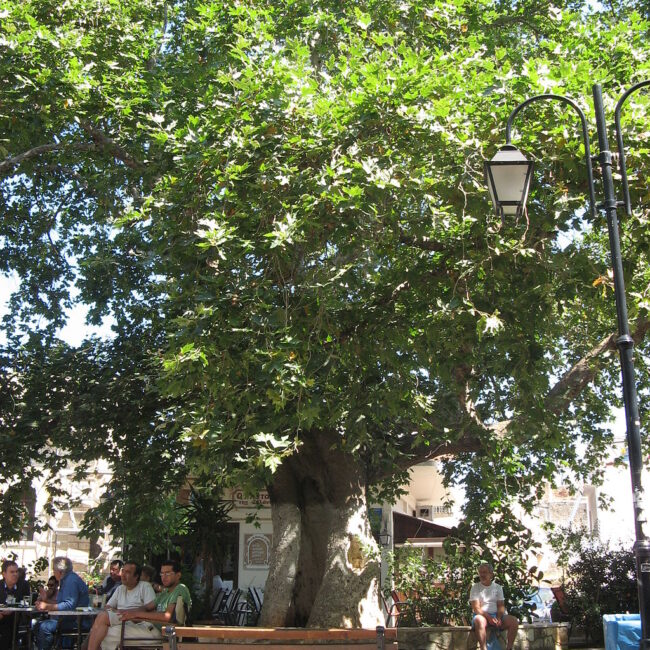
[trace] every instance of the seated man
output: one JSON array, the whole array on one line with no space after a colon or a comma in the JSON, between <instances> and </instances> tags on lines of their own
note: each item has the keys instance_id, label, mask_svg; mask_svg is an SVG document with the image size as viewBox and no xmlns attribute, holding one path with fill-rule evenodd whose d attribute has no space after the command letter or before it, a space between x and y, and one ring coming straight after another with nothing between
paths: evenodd
<instances>
[{"instance_id":1,"label":"seated man","mask_svg":"<svg viewBox=\"0 0 650 650\"><path fill-rule=\"evenodd\" d=\"M58 593L59 586L55 576L50 576L50 578L48 579L46 587L40 587L37 602L44 601L50 603L56 603L56 597Z\"/></svg>"},{"instance_id":2,"label":"seated man","mask_svg":"<svg viewBox=\"0 0 650 650\"><path fill-rule=\"evenodd\" d=\"M162 626L175 622L175 609L178 596L182 597L187 612L191 607L191 597L188 589L184 584L180 583L181 575L180 563L175 560L165 560L162 565L160 573L163 586L162 591L156 596L154 603L156 611L132 610L123 613L122 621L131 621L136 620L153 622L151 633L151 638L160 640Z\"/></svg>"},{"instance_id":3,"label":"seated man","mask_svg":"<svg viewBox=\"0 0 650 650\"><path fill-rule=\"evenodd\" d=\"M69 558L60 556L54 558L52 565L53 574L60 584L55 603L49 603L44 600L38 602L35 607L41 611L69 611L74 610L78 607L89 607L89 592L87 586L80 577L74 572L72 563ZM36 642L39 650L48 650L52 647L57 626L59 622L56 616L36 623ZM66 628L73 629L77 620L73 617L69 617L73 620L66 620L61 624Z\"/></svg>"},{"instance_id":4,"label":"seated man","mask_svg":"<svg viewBox=\"0 0 650 650\"><path fill-rule=\"evenodd\" d=\"M108 600L111 597L117 587L119 587L121 583L121 572L123 565L122 560L116 559L111 561L109 569L109 575L104 580L100 586L96 590L97 595L105 595Z\"/></svg>"},{"instance_id":5,"label":"seated man","mask_svg":"<svg viewBox=\"0 0 650 650\"><path fill-rule=\"evenodd\" d=\"M479 582L474 584L470 591L470 604L473 611L472 626L475 632L481 650L486 650L487 644L488 627L492 627L498 630L502 629L507 631L507 650L512 650L516 636L519 622L517 618L506 614L504 596L502 587L493 581L494 575L492 566L486 562L478 567Z\"/></svg>"},{"instance_id":6,"label":"seated man","mask_svg":"<svg viewBox=\"0 0 650 650\"><path fill-rule=\"evenodd\" d=\"M30 595L29 585L25 581L19 582L19 569L17 563L12 560L5 560L2 564L2 579L0 582L0 603L9 605L18 604L26 597ZM12 647L12 642L14 626L14 613L7 613L3 614L0 610L0 648L8 648Z\"/></svg>"},{"instance_id":7,"label":"seated man","mask_svg":"<svg viewBox=\"0 0 650 650\"><path fill-rule=\"evenodd\" d=\"M150 583L140 580L141 568L136 562L128 561L123 564L121 575L121 584L116 589L106 605L106 610L98 615L93 624L88 639L87 650L98 650L101 644L102 650L113 650L120 642L122 623L122 616L127 610L135 609L148 611L154 609L155 593ZM150 625L130 621L125 628L125 637L147 638Z\"/></svg>"}]
</instances>

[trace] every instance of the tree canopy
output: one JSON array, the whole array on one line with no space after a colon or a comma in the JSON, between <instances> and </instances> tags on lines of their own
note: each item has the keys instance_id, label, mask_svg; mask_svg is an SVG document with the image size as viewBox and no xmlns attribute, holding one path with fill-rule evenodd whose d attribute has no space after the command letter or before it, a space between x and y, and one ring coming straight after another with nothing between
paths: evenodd
<instances>
[{"instance_id":1,"label":"tree canopy","mask_svg":"<svg viewBox=\"0 0 650 650\"><path fill-rule=\"evenodd\" d=\"M503 141L504 120L520 100L543 91L570 95L589 112L591 83L603 83L609 110L626 87L649 76L648 25L643 4L615 3L598 11L581 4L494 0L218 1L1 0L0 13L0 271L20 279L3 322L0 458L3 509L17 502L35 472L55 475L62 462L104 457L114 461L115 481L129 494L149 499L186 478L219 475L252 489L267 485L275 505L294 493L302 509L309 479L323 499L330 479L313 477L320 468L355 466L349 483L390 495L410 465L429 458L446 458L448 478L467 485L469 517L508 508L514 496L530 508L536 488L562 468L578 477L594 476L611 433L603 424L618 401L614 306L604 217L586 214L584 152L575 115L559 105L530 107L516 121L516 139L538 165L528 215L503 222L491 212L481 167ZM649 268L647 96L632 96L623 114L635 213L621 224L640 391L648 389ZM112 322L112 337L66 345L56 336L72 306L87 305L89 323ZM1 535L15 534L20 509Z\"/></svg>"}]
</instances>

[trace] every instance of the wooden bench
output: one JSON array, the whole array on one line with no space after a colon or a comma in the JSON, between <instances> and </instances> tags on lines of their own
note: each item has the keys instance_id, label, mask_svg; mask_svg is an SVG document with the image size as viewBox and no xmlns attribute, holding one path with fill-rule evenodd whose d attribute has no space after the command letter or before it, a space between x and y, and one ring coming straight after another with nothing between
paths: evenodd
<instances>
[{"instance_id":1,"label":"wooden bench","mask_svg":"<svg viewBox=\"0 0 650 650\"><path fill-rule=\"evenodd\" d=\"M251 645L262 646L261 650L323 650L325 646L334 645L339 650L397 650L396 628L386 629L380 626L375 629L361 629L259 628L227 627L191 627L169 626L164 629L170 650L251 650Z\"/></svg>"}]
</instances>

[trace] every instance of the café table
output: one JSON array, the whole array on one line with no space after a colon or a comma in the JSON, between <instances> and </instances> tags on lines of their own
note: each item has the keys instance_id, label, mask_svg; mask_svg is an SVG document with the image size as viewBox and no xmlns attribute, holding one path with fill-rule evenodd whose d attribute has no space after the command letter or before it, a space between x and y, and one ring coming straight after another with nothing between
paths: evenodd
<instances>
[{"instance_id":1,"label":"caf\u00e9 table","mask_svg":"<svg viewBox=\"0 0 650 650\"><path fill-rule=\"evenodd\" d=\"M15 613L29 616L31 618L64 617L77 616L77 648L81 648L82 637L83 631L81 627L82 618L89 617L95 618L102 610L90 607L82 607L71 610L60 611L56 610L46 611L40 610L35 607L13 606L0 608L0 612L7 613ZM16 650L17 646L17 632L19 615L14 617L14 622L12 642L12 650ZM29 625L27 630L28 648L31 648L31 625Z\"/></svg>"},{"instance_id":2,"label":"caf\u00e9 table","mask_svg":"<svg viewBox=\"0 0 650 650\"><path fill-rule=\"evenodd\" d=\"M34 607L17 604L15 605L4 606L0 607L0 613L6 614L8 613L12 613L16 614L13 619L12 640L12 650L16 650L17 644L17 636L18 622L21 614L31 616L32 613L36 611ZM31 624L28 628L28 649L31 643Z\"/></svg>"}]
</instances>

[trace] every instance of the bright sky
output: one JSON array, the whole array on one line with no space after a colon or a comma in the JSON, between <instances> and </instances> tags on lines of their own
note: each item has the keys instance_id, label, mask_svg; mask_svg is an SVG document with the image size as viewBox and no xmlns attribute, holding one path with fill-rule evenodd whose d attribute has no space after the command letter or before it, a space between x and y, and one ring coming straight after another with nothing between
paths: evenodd
<instances>
[{"instance_id":1,"label":"bright sky","mask_svg":"<svg viewBox=\"0 0 650 650\"><path fill-rule=\"evenodd\" d=\"M59 335L61 339L70 345L75 347L79 345L85 336L92 334L105 338L111 336L111 322L107 321L101 327L91 326L87 325L85 321L88 310L86 306L77 306L69 311L68 324L60 330ZM8 277L0 274L0 319L9 311L8 304L11 293L17 289L19 283L15 276ZM6 343L6 337L3 331L0 331L0 344Z\"/></svg>"}]
</instances>

